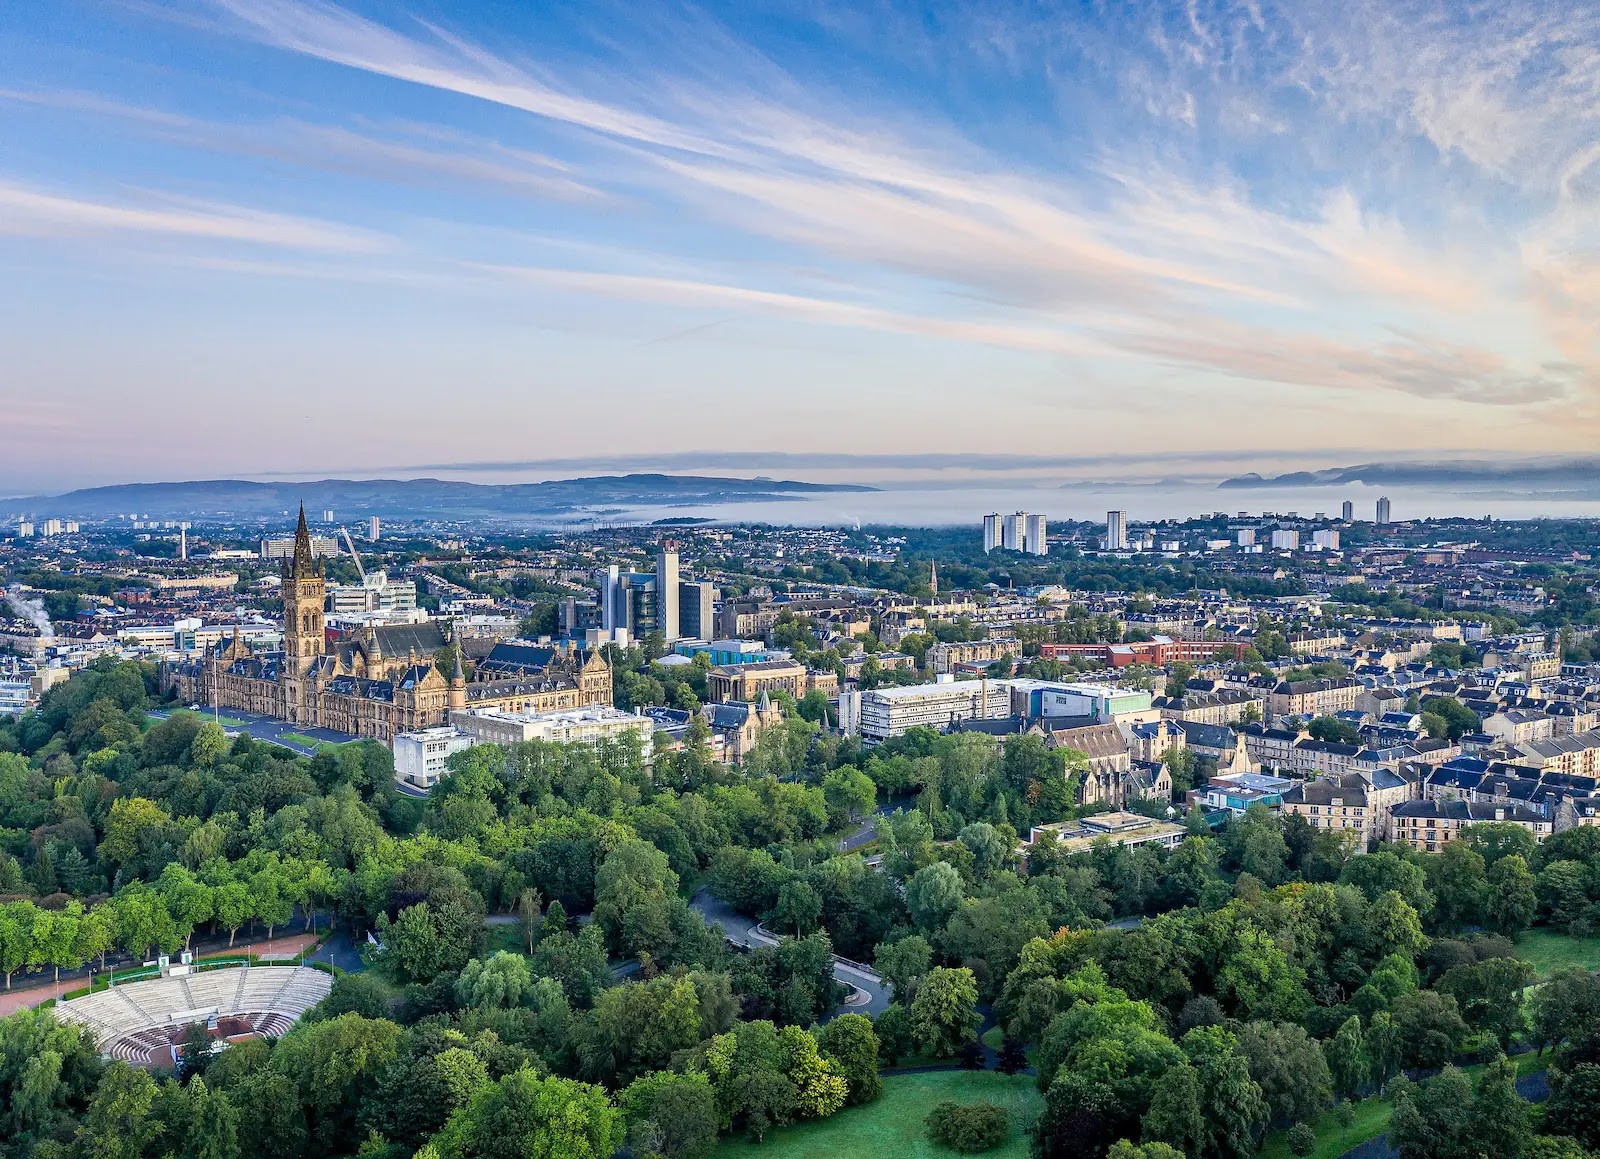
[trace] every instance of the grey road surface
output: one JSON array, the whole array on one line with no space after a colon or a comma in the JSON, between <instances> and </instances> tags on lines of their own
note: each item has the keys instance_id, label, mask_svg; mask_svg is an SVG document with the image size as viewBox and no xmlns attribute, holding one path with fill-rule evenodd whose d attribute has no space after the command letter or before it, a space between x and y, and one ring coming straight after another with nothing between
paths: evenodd
<instances>
[{"instance_id":1,"label":"grey road surface","mask_svg":"<svg viewBox=\"0 0 1600 1159\"><path fill-rule=\"evenodd\" d=\"M234 709L227 709L220 714L223 719L240 723L223 723L224 731L231 735L246 733L254 738L277 744L301 755L316 756L317 749L298 740L288 739L289 734L307 737L317 741L338 744L353 741L360 738L327 729L299 725ZM153 710L149 715L166 718L173 710ZM214 716L211 709L195 709L197 715L206 718Z\"/></svg>"},{"instance_id":2,"label":"grey road surface","mask_svg":"<svg viewBox=\"0 0 1600 1159\"><path fill-rule=\"evenodd\" d=\"M731 943L748 949L777 945L780 939L764 931L756 921L736 912L702 888L694 896L691 905L707 924L718 928ZM868 1014L875 1017L890 1005L890 989L876 973L864 965L850 962L834 955L834 978L851 989L853 1001L848 1000L842 1009L848 1012Z\"/></svg>"}]
</instances>

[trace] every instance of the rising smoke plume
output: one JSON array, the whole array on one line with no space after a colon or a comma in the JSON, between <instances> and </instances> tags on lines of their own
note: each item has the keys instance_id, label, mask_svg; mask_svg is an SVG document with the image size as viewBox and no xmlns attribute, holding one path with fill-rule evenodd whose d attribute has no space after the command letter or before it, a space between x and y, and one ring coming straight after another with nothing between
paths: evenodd
<instances>
[{"instance_id":1,"label":"rising smoke plume","mask_svg":"<svg viewBox=\"0 0 1600 1159\"><path fill-rule=\"evenodd\" d=\"M21 585L13 585L6 593L6 599L18 616L31 622L37 627L43 639L53 639L56 633L46 611L42 599L25 599Z\"/></svg>"}]
</instances>

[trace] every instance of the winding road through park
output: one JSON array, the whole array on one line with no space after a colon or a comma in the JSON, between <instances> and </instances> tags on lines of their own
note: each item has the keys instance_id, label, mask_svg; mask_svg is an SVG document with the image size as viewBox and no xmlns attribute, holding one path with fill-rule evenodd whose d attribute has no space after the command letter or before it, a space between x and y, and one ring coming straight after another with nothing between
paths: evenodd
<instances>
[{"instance_id":1,"label":"winding road through park","mask_svg":"<svg viewBox=\"0 0 1600 1159\"><path fill-rule=\"evenodd\" d=\"M691 906L707 924L719 929L729 942L747 949L778 945L781 940L764 929L757 921L737 912L711 895L708 888L703 887L692 897ZM871 967L833 955L834 978L852 991L842 1008L848 1012L868 1014L875 1017L890 1005L890 988Z\"/></svg>"}]
</instances>

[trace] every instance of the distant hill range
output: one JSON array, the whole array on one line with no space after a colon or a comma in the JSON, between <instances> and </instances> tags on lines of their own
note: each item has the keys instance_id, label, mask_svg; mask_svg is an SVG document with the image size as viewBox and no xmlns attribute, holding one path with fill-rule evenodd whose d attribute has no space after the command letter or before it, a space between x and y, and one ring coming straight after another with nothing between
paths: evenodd
<instances>
[{"instance_id":1,"label":"distant hill range","mask_svg":"<svg viewBox=\"0 0 1600 1159\"><path fill-rule=\"evenodd\" d=\"M1251 473L1225 480L1218 485L1224 489L1323 487L1353 484L1381 486L1436 488L1443 487L1511 494L1561 494L1576 497L1600 496L1600 457L1543 457L1518 460L1449 460L1425 462L1373 463L1268 476Z\"/></svg>"},{"instance_id":2,"label":"distant hill range","mask_svg":"<svg viewBox=\"0 0 1600 1159\"><path fill-rule=\"evenodd\" d=\"M5 506L63 517L100 517L122 513L163 518L274 518L295 510L302 502L312 516L332 508L344 521L372 515L391 518L538 520L590 514L634 507L673 507L795 499L824 492L869 492L875 487L776 480L645 474L631 474L500 485L433 479L342 479L270 483L236 480L121 484L5 501Z\"/></svg>"}]
</instances>

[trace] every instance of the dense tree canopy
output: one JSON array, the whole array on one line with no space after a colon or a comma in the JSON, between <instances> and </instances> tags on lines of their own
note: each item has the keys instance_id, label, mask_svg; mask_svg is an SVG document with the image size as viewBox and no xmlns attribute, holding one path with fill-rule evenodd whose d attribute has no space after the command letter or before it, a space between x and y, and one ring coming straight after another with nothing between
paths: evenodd
<instances>
[{"instance_id":1,"label":"dense tree canopy","mask_svg":"<svg viewBox=\"0 0 1600 1159\"><path fill-rule=\"evenodd\" d=\"M1536 846L1517 826L1477 825L1433 856L1394 846L1352 851L1335 835L1256 808L1215 828L1200 822L1175 849L1017 841L1033 824L1072 818L1083 759L1039 740L915 730L867 752L794 713L738 767L716 763L697 739L647 765L636 744L479 746L458 755L426 801L397 796L387 751L359 743L307 759L182 712L151 719L152 675L137 665L98 662L0 730L0 961L6 979L231 942L243 935L333 925L376 940L367 973L340 978L322 1006L278 1042L250 1041L211 1057L196 1050L174 1079L103 1063L87 1038L37 1011L0 1020L0 1142L19 1159L123 1159L410 1158L632 1154L695 1159L731 1130L754 1136L877 1097L882 1059L974 1057L982 1019L992 1012L1015 1070L1029 1050L1046 1107L1031 1144L1039 1156L1166 1155L1223 1159L1253 1154L1270 1126L1313 1121L1337 1098L1363 1098L1408 1069L1487 1059L1526 1043L1552 1058L1549 1130L1594 1144L1586 1112L1600 1087L1600 990L1584 971L1559 972L1537 987L1513 940L1533 925L1586 933L1600 925L1600 829L1569 829ZM1523 1106L1496 1069L1464 1089L1455 1071L1399 1092L1395 1119L1405 1154L1432 1155L1477 1132L1510 1155L1538 1153ZM894 1001L877 1019L843 1013L833 954L877 966ZM771 933L737 954L700 914L699 889ZM1444 702L1427 704L1445 731L1476 726ZM1110 626L1078 620L1070 633L1105 636ZM660 678L642 653L634 675Z\"/></svg>"}]
</instances>

